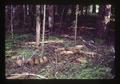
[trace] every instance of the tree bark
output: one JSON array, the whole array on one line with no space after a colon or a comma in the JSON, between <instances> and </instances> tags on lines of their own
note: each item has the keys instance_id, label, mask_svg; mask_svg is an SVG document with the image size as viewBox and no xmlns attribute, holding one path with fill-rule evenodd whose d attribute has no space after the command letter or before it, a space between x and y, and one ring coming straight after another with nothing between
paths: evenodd
<instances>
[{"instance_id":1,"label":"tree bark","mask_svg":"<svg viewBox=\"0 0 120 84\"><path fill-rule=\"evenodd\" d=\"M81 15L83 15L83 6L81 4Z\"/></svg>"},{"instance_id":2,"label":"tree bark","mask_svg":"<svg viewBox=\"0 0 120 84\"><path fill-rule=\"evenodd\" d=\"M14 44L14 36L13 31L14 33L13 28L13 6L11 4L11 25L10 23L11 27L11 33L12 41Z\"/></svg>"},{"instance_id":3,"label":"tree bark","mask_svg":"<svg viewBox=\"0 0 120 84\"><path fill-rule=\"evenodd\" d=\"M27 15L29 15L29 5L26 5L27 11Z\"/></svg>"},{"instance_id":4,"label":"tree bark","mask_svg":"<svg viewBox=\"0 0 120 84\"><path fill-rule=\"evenodd\" d=\"M86 16L88 13L88 6L86 4L85 11Z\"/></svg>"},{"instance_id":5,"label":"tree bark","mask_svg":"<svg viewBox=\"0 0 120 84\"><path fill-rule=\"evenodd\" d=\"M110 21L111 9L111 5L101 5L100 8L99 14L100 18L98 22L98 29L97 33L99 37L103 37L105 35L106 27L109 21Z\"/></svg>"},{"instance_id":6,"label":"tree bark","mask_svg":"<svg viewBox=\"0 0 120 84\"><path fill-rule=\"evenodd\" d=\"M65 9L64 7L62 10L62 13L60 19L60 28L62 28L62 26L63 16Z\"/></svg>"},{"instance_id":7,"label":"tree bark","mask_svg":"<svg viewBox=\"0 0 120 84\"><path fill-rule=\"evenodd\" d=\"M76 16L75 29L75 46L76 44L77 33L77 29L78 19L78 15L79 5L76 5Z\"/></svg>"},{"instance_id":8,"label":"tree bark","mask_svg":"<svg viewBox=\"0 0 120 84\"><path fill-rule=\"evenodd\" d=\"M96 6L97 5L93 4L93 11L91 12L96 13Z\"/></svg>"},{"instance_id":9,"label":"tree bark","mask_svg":"<svg viewBox=\"0 0 120 84\"><path fill-rule=\"evenodd\" d=\"M26 15L26 7L27 6L23 5L23 9L24 17L24 22L23 20L24 27L25 29L25 25Z\"/></svg>"},{"instance_id":10,"label":"tree bark","mask_svg":"<svg viewBox=\"0 0 120 84\"><path fill-rule=\"evenodd\" d=\"M42 38L42 45L41 43L42 47L42 51L41 54L43 57L44 53L44 46L45 34L45 27L46 15L46 5L44 5L44 8L43 13L44 11L43 16L43 25Z\"/></svg>"},{"instance_id":11,"label":"tree bark","mask_svg":"<svg viewBox=\"0 0 120 84\"><path fill-rule=\"evenodd\" d=\"M48 24L51 34L52 32L54 21L54 6L52 5L50 5L48 9L48 14L49 12L48 16L49 14L48 19Z\"/></svg>"},{"instance_id":12,"label":"tree bark","mask_svg":"<svg viewBox=\"0 0 120 84\"><path fill-rule=\"evenodd\" d=\"M40 41L39 43L40 39L40 31L41 25L40 27L41 23L40 25L41 21L40 23L40 5L37 5L36 8L36 16L37 14L36 21L36 47L38 48Z\"/></svg>"}]
</instances>

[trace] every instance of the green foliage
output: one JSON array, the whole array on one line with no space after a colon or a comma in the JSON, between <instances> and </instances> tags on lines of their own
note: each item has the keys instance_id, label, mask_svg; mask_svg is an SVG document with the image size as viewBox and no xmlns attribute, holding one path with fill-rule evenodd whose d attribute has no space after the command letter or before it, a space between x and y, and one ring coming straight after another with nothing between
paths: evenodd
<instances>
[{"instance_id":1,"label":"green foliage","mask_svg":"<svg viewBox=\"0 0 120 84\"><path fill-rule=\"evenodd\" d=\"M29 50L24 48L19 48L17 51L18 54L25 57L31 57L33 54L34 53Z\"/></svg>"},{"instance_id":2,"label":"green foliage","mask_svg":"<svg viewBox=\"0 0 120 84\"><path fill-rule=\"evenodd\" d=\"M33 35L31 34L25 34L21 35L17 34L14 34L14 39L16 43L19 41L26 40L33 39ZM11 36L7 36L6 40L5 41L5 49L7 50L12 49L13 45L14 46L16 45L12 43L12 41Z\"/></svg>"},{"instance_id":3,"label":"green foliage","mask_svg":"<svg viewBox=\"0 0 120 84\"><path fill-rule=\"evenodd\" d=\"M87 61L87 63L79 64L81 63L76 64L72 63L68 63L64 68L63 66L64 70L60 71L58 71L54 72L54 76L53 73L53 68L54 67L50 66L49 67L44 69L43 71L42 69L40 74L46 76L51 79L55 79L53 78L58 79L112 79L113 77L111 73L110 74L111 68L102 66L93 66L92 61L88 59L86 59Z\"/></svg>"},{"instance_id":4,"label":"green foliage","mask_svg":"<svg viewBox=\"0 0 120 84\"><path fill-rule=\"evenodd\" d=\"M11 38L9 37L8 36L5 40L5 49L8 50L12 49L13 45L13 42Z\"/></svg>"},{"instance_id":5,"label":"green foliage","mask_svg":"<svg viewBox=\"0 0 120 84\"><path fill-rule=\"evenodd\" d=\"M11 49L13 45L12 46L12 42L5 42L5 49L7 50Z\"/></svg>"},{"instance_id":6,"label":"green foliage","mask_svg":"<svg viewBox=\"0 0 120 84\"><path fill-rule=\"evenodd\" d=\"M83 69L78 73L80 74L76 74L75 78L78 79L107 79L113 76L110 75L110 70L112 70L108 67L95 67L93 68L89 67L85 69Z\"/></svg>"},{"instance_id":7,"label":"green foliage","mask_svg":"<svg viewBox=\"0 0 120 84\"><path fill-rule=\"evenodd\" d=\"M33 38L33 35L30 33L26 34L20 35L19 34L15 34L14 37L15 40L25 40Z\"/></svg>"},{"instance_id":8,"label":"green foliage","mask_svg":"<svg viewBox=\"0 0 120 84\"><path fill-rule=\"evenodd\" d=\"M9 57L13 56L17 54L17 52L12 50L6 50L5 52L5 56Z\"/></svg>"},{"instance_id":9,"label":"green foliage","mask_svg":"<svg viewBox=\"0 0 120 84\"><path fill-rule=\"evenodd\" d=\"M49 36L49 40L61 40L62 38L60 36L56 35L52 36Z\"/></svg>"},{"instance_id":10,"label":"green foliage","mask_svg":"<svg viewBox=\"0 0 120 84\"><path fill-rule=\"evenodd\" d=\"M61 67L65 69L61 71L57 70L59 71L53 71L56 69L52 66L50 64L48 68L46 68L42 69L39 74L43 75L51 79L109 79L113 77L110 72L112 70L108 67L100 66L94 66L91 60L86 58L81 60L83 61L82 62L77 64L73 63L69 63L63 67ZM17 47L15 50L15 52L11 52L25 57L27 57L25 58L33 56L35 54L41 55L39 54L42 52L38 51L37 51L31 47L29 47L25 45L24 47ZM12 55L14 54L10 54L11 53L10 49L14 48L11 46L13 46L12 41L10 38L7 38L5 41L6 56L7 55ZM24 40L28 39L27 40L31 38L33 39L33 36L30 34L25 34L21 35L15 35L15 40L22 41L20 40ZM63 43L65 48L71 47L74 46L74 43L71 41L65 39L65 42ZM50 35L49 40L58 40L63 39L58 37L60 36L51 36ZM96 44L101 44L105 41L102 39L101 39L96 38L95 41ZM10 51L10 53L9 52L7 51Z\"/></svg>"}]
</instances>

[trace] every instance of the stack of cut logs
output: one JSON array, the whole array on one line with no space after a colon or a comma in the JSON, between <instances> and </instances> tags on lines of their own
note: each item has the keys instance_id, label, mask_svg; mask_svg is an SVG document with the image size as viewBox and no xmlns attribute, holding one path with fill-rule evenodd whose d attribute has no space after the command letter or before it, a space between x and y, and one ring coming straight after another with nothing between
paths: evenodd
<instances>
[{"instance_id":1,"label":"stack of cut logs","mask_svg":"<svg viewBox=\"0 0 120 84\"><path fill-rule=\"evenodd\" d=\"M75 54L80 52L80 51L83 47L83 45L76 45L75 47L71 47L66 49L63 47L64 48L59 48L55 49L55 53L59 53L58 54L67 56Z\"/></svg>"},{"instance_id":2,"label":"stack of cut logs","mask_svg":"<svg viewBox=\"0 0 120 84\"><path fill-rule=\"evenodd\" d=\"M22 57L18 57L16 60L16 64L19 66L21 66L25 64L30 65L34 65L43 64L48 62L48 58L45 56L42 57L38 56L34 56L28 59L24 60L23 59Z\"/></svg>"},{"instance_id":3,"label":"stack of cut logs","mask_svg":"<svg viewBox=\"0 0 120 84\"><path fill-rule=\"evenodd\" d=\"M90 55L88 56L95 58L93 57L97 54L95 52L91 52L85 51L82 50L84 46L82 45L77 45L74 47L70 47L66 49L63 47L64 48L59 48L55 49L55 53L56 53L63 56L72 56L76 54L81 54Z\"/></svg>"}]
</instances>

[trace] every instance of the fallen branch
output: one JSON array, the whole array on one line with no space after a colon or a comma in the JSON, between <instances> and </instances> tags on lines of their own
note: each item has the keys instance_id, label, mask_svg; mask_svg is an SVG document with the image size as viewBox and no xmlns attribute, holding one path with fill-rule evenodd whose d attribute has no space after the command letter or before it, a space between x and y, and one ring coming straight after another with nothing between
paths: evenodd
<instances>
[{"instance_id":1,"label":"fallen branch","mask_svg":"<svg viewBox=\"0 0 120 84\"><path fill-rule=\"evenodd\" d=\"M89 42L85 41L81 36L80 39L81 39L84 44L85 42L85 45L91 48L97 49L96 48L96 46L95 46Z\"/></svg>"},{"instance_id":2,"label":"fallen branch","mask_svg":"<svg viewBox=\"0 0 120 84\"><path fill-rule=\"evenodd\" d=\"M44 76L35 74L29 73L24 73L20 74L10 74L15 76L7 77L7 79L19 79L17 78L28 76L28 75L35 76L40 77L38 78L49 79L45 77Z\"/></svg>"},{"instance_id":3,"label":"fallen branch","mask_svg":"<svg viewBox=\"0 0 120 84\"><path fill-rule=\"evenodd\" d=\"M43 43L63 43L63 40L48 40L50 41L46 41ZM27 42L24 44L29 44L33 45L37 43L35 42ZM42 43L44 42L39 42Z\"/></svg>"}]
</instances>

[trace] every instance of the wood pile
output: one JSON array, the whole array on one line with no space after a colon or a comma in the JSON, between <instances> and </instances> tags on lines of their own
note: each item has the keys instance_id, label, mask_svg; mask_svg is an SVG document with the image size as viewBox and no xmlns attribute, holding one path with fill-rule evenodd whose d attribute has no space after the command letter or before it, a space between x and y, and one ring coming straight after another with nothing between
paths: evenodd
<instances>
[{"instance_id":1,"label":"wood pile","mask_svg":"<svg viewBox=\"0 0 120 84\"><path fill-rule=\"evenodd\" d=\"M55 53L56 53L63 56L69 56L77 54L83 54L88 55L92 57L93 57L98 53L85 51L81 50L85 47L82 45L77 45L74 47L65 48L63 47L64 48L59 48L55 49Z\"/></svg>"},{"instance_id":2,"label":"wood pile","mask_svg":"<svg viewBox=\"0 0 120 84\"><path fill-rule=\"evenodd\" d=\"M24 64L30 65L34 66L33 65L43 64L48 62L48 58L46 56L40 57L42 56L34 56L30 58L25 60L20 57L19 56L16 60L16 64L19 66L26 65Z\"/></svg>"}]
</instances>

